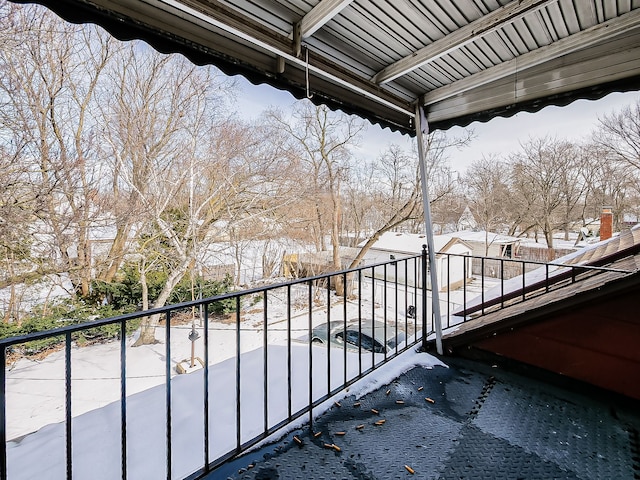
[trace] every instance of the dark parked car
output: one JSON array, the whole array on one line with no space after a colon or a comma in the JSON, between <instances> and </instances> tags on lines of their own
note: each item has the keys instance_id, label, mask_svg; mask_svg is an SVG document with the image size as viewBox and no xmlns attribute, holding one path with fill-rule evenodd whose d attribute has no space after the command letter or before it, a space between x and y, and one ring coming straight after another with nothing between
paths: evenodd
<instances>
[{"instance_id":1,"label":"dark parked car","mask_svg":"<svg viewBox=\"0 0 640 480\"><path fill-rule=\"evenodd\" d=\"M359 351L360 347L366 351L373 351L376 353L383 353L388 352L396 348L396 346L405 340L404 332L399 331L397 337L395 335L395 327L387 325L386 333L387 337L384 343L385 329L383 322L372 322L368 320L361 322L361 331L359 331L358 321L350 320L347 324L345 330L343 321L334 321L327 324L323 324L313 329L311 340L315 343L326 343L327 341L334 345L342 347L346 344L347 350L354 351Z\"/></svg>"}]
</instances>

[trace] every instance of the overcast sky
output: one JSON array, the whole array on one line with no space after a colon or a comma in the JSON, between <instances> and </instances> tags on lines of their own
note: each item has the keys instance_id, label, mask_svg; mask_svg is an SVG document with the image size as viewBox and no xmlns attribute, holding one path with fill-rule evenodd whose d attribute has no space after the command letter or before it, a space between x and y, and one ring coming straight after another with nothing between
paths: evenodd
<instances>
[{"instance_id":1,"label":"overcast sky","mask_svg":"<svg viewBox=\"0 0 640 480\"><path fill-rule=\"evenodd\" d=\"M475 122L468 127L474 130L475 138L468 147L460 151L452 151L450 155L451 166L455 170L462 171L474 160L494 154L505 155L519 150L520 144L526 142L531 138L539 138L548 136L578 141L586 137L596 128L599 117L619 111L625 106L640 101L640 92L613 93L598 101L578 100L565 107L547 107L536 113L521 112L509 118L498 117L486 123ZM266 85L254 86L243 78L237 77L242 92L239 96L236 106L239 114L246 118L255 118L264 110L272 106L277 106L287 110L295 101L294 97L288 93ZM367 130L363 137L358 153L372 161L393 142L409 149L411 139L407 136L367 123ZM453 135L461 135L462 129L455 127L447 131Z\"/></svg>"}]
</instances>

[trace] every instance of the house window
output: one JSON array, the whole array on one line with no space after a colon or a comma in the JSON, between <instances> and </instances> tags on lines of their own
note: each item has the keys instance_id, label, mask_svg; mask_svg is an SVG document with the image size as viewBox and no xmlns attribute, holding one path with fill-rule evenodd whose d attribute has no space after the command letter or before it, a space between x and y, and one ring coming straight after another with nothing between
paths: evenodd
<instances>
[{"instance_id":1,"label":"house window","mask_svg":"<svg viewBox=\"0 0 640 480\"><path fill-rule=\"evenodd\" d=\"M503 256L505 257L512 258L512 244L507 244L509 245L505 245L503 251Z\"/></svg>"}]
</instances>

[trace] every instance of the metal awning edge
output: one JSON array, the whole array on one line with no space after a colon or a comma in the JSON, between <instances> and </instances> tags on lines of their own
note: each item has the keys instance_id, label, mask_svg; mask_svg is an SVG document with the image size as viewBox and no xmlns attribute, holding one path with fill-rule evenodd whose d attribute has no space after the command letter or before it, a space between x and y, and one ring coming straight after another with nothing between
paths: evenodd
<instances>
[{"instance_id":1,"label":"metal awning edge","mask_svg":"<svg viewBox=\"0 0 640 480\"><path fill-rule=\"evenodd\" d=\"M77 24L92 23L102 27L120 41L142 40L163 54L180 53L197 65L213 65L228 76L241 75L254 85L267 84L275 88L288 91L297 99L308 98L305 82L305 69L309 70L309 81L313 95L310 99L314 104L323 104L332 109L359 116L374 124L405 134L415 135L413 123L414 107L372 84L367 86L357 84L357 79L344 79L348 74L338 66L312 55L308 67L304 61L288 53L271 51L261 55L273 57L273 71L258 68L252 64L206 47L153 26L125 16L91 2L74 0L9 0L15 3L37 3L48 8L66 21ZM288 76L275 72L276 58L279 54L287 61ZM273 48L256 40L254 45L266 51ZM253 50L253 56L260 55Z\"/></svg>"}]
</instances>

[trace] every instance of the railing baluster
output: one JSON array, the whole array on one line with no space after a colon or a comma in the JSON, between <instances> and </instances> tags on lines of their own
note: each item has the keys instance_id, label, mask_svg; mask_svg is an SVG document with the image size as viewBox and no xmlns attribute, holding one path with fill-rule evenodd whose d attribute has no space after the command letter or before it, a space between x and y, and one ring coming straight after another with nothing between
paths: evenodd
<instances>
[{"instance_id":1,"label":"railing baluster","mask_svg":"<svg viewBox=\"0 0 640 480\"><path fill-rule=\"evenodd\" d=\"M549 292L550 287L549 282L549 265L547 264L545 264L545 291L548 292Z\"/></svg>"},{"instance_id":2,"label":"railing baluster","mask_svg":"<svg viewBox=\"0 0 640 480\"><path fill-rule=\"evenodd\" d=\"M414 263L413 261L414 269L414 288L413 286L414 294L414 301L415 313L413 321L414 331L414 341L417 342L418 340L417 334L418 330L418 301L419 281L419 276L418 257L414 257ZM422 282L423 283L427 280L423 279Z\"/></svg>"},{"instance_id":3,"label":"railing baluster","mask_svg":"<svg viewBox=\"0 0 640 480\"><path fill-rule=\"evenodd\" d=\"M421 347L423 352L427 350L426 339L427 341L427 307L428 309L427 294L428 268L434 266L428 266L427 261L427 249L426 245L423 245L421 258L422 268L422 345Z\"/></svg>"},{"instance_id":4,"label":"railing baluster","mask_svg":"<svg viewBox=\"0 0 640 480\"><path fill-rule=\"evenodd\" d=\"M166 464L167 472L167 479L171 480L172 474L172 431L171 386L171 310L166 311L165 324L165 353L166 397L166 434L167 456Z\"/></svg>"},{"instance_id":5,"label":"railing baluster","mask_svg":"<svg viewBox=\"0 0 640 480\"><path fill-rule=\"evenodd\" d=\"M395 317L394 319L395 323L395 331L394 336L395 334L396 342L395 353L398 354L398 324L399 320L398 315L398 262L393 262L394 270L394 295Z\"/></svg>"},{"instance_id":6,"label":"railing baluster","mask_svg":"<svg viewBox=\"0 0 640 480\"><path fill-rule=\"evenodd\" d=\"M343 338L343 381L345 385L347 382L347 356L346 341L347 309L348 291L348 287L347 283L348 279L347 273L343 273L343 280L345 288L344 292L343 305L343 336L346 338Z\"/></svg>"},{"instance_id":7,"label":"railing baluster","mask_svg":"<svg viewBox=\"0 0 640 480\"><path fill-rule=\"evenodd\" d=\"M267 291L265 291L263 297L263 374L263 425L265 433L268 429L268 312Z\"/></svg>"},{"instance_id":8,"label":"railing baluster","mask_svg":"<svg viewBox=\"0 0 640 480\"><path fill-rule=\"evenodd\" d=\"M0 407L0 440L1 444L0 449L0 480L7 480L7 444L6 431L7 427L6 416L6 395L7 391L6 386L6 348L4 345L0 347L1 352L0 357L2 364L2 369L0 373L0 386L1 390Z\"/></svg>"},{"instance_id":9,"label":"railing baluster","mask_svg":"<svg viewBox=\"0 0 640 480\"><path fill-rule=\"evenodd\" d=\"M372 297L371 306L372 304L371 312L371 316L372 332L371 336L372 340L371 349L371 362L372 368L375 368L375 347L374 349L375 341L375 292L376 280L375 267L371 267L372 273L371 281L372 287L371 286L372 291L371 293ZM360 327L359 332L360 337L359 342L360 354L362 354L362 327Z\"/></svg>"},{"instance_id":10,"label":"railing baluster","mask_svg":"<svg viewBox=\"0 0 640 480\"><path fill-rule=\"evenodd\" d=\"M485 259L483 256L481 259L481 293L482 311L482 315L484 315L485 311L484 307L485 299Z\"/></svg>"},{"instance_id":11,"label":"railing baluster","mask_svg":"<svg viewBox=\"0 0 640 480\"><path fill-rule=\"evenodd\" d=\"M525 301L526 299L526 290L525 273L526 269L525 268L525 262L523 261L521 262L522 268L522 300Z\"/></svg>"},{"instance_id":12,"label":"railing baluster","mask_svg":"<svg viewBox=\"0 0 640 480\"><path fill-rule=\"evenodd\" d=\"M449 329L451 318L451 290L450 267L450 263L451 255L447 255L447 321L446 325Z\"/></svg>"},{"instance_id":13,"label":"railing baluster","mask_svg":"<svg viewBox=\"0 0 640 480\"><path fill-rule=\"evenodd\" d=\"M72 480L72 414L71 410L72 406L71 401L71 348L71 333L67 332L65 335L65 412L66 442L66 472L68 480Z\"/></svg>"},{"instance_id":14,"label":"railing baluster","mask_svg":"<svg viewBox=\"0 0 640 480\"><path fill-rule=\"evenodd\" d=\"M308 385L309 389L308 394L309 422L309 428L310 432L313 432L313 351L312 340L313 306L312 283L311 279L308 283L308 333L309 337L308 346Z\"/></svg>"},{"instance_id":15,"label":"railing baluster","mask_svg":"<svg viewBox=\"0 0 640 480\"><path fill-rule=\"evenodd\" d=\"M500 258L501 274L501 283L500 281L501 289L501 308L504 308L504 260Z\"/></svg>"},{"instance_id":16,"label":"railing baluster","mask_svg":"<svg viewBox=\"0 0 640 480\"><path fill-rule=\"evenodd\" d=\"M121 475L123 480L126 480L127 476L127 414L126 391L126 321L121 319L120 326L120 377L121 383L120 387L121 391Z\"/></svg>"},{"instance_id":17,"label":"railing baluster","mask_svg":"<svg viewBox=\"0 0 640 480\"><path fill-rule=\"evenodd\" d=\"M206 471L209 471L208 467L210 463L210 455L209 440L210 436L209 421L209 364L210 360L209 353L209 304L205 304L201 309L203 316L204 340L203 338L204 348L204 396L203 400L204 414L204 454Z\"/></svg>"},{"instance_id":18,"label":"railing baluster","mask_svg":"<svg viewBox=\"0 0 640 480\"><path fill-rule=\"evenodd\" d=\"M403 260L404 266L404 322L406 341L407 346L409 342L408 321L408 309L409 305L408 301L408 261L406 258Z\"/></svg>"},{"instance_id":19,"label":"railing baluster","mask_svg":"<svg viewBox=\"0 0 640 480\"><path fill-rule=\"evenodd\" d=\"M361 320L362 318L362 270L358 270L358 331L361 332L362 324ZM359 347L358 364L358 377L362 376L362 357L360 348ZM346 337L346 330L345 335ZM359 342L360 344L360 337Z\"/></svg>"},{"instance_id":20,"label":"railing baluster","mask_svg":"<svg viewBox=\"0 0 640 480\"><path fill-rule=\"evenodd\" d=\"M383 334L383 341L382 343L384 351L384 357L386 361L387 355L387 304L388 300L387 289L387 264L385 264L384 267L383 293L383 309L384 307L383 314L384 323Z\"/></svg>"},{"instance_id":21,"label":"railing baluster","mask_svg":"<svg viewBox=\"0 0 640 480\"><path fill-rule=\"evenodd\" d=\"M291 287L290 283L287 287L287 359L287 409L289 422L291 421L292 415L292 341L291 343L292 338L291 300Z\"/></svg>"},{"instance_id":22,"label":"railing baluster","mask_svg":"<svg viewBox=\"0 0 640 480\"><path fill-rule=\"evenodd\" d=\"M467 307L467 264L468 258L465 254L465 256L463 256L463 308L465 311ZM466 313L465 315L465 321L466 319Z\"/></svg>"},{"instance_id":23,"label":"railing baluster","mask_svg":"<svg viewBox=\"0 0 640 480\"><path fill-rule=\"evenodd\" d=\"M327 311L326 315L327 329L327 347L326 345L327 353L327 395L329 395L331 391L331 353L330 329L331 317L331 279L334 277L329 277L327 280Z\"/></svg>"},{"instance_id":24,"label":"railing baluster","mask_svg":"<svg viewBox=\"0 0 640 480\"><path fill-rule=\"evenodd\" d=\"M236 298L236 383L236 441L236 449L239 454L241 451L241 378L241 339L240 316L240 298L238 295Z\"/></svg>"}]
</instances>

